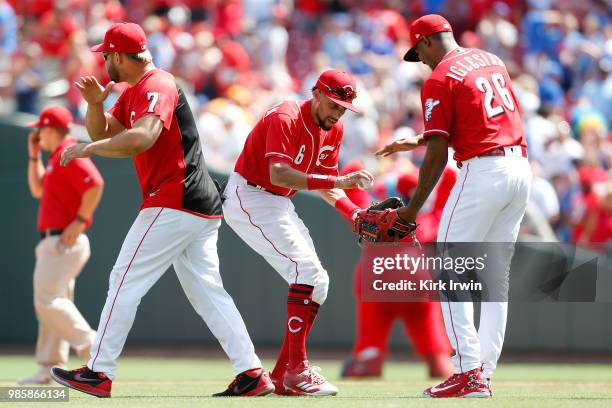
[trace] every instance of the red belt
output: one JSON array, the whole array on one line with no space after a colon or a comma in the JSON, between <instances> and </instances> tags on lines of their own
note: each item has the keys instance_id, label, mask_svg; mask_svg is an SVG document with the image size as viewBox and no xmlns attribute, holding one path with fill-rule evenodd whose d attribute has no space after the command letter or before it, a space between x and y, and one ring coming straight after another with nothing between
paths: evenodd
<instances>
[{"instance_id":1,"label":"red belt","mask_svg":"<svg viewBox=\"0 0 612 408\"><path fill-rule=\"evenodd\" d=\"M481 157L502 156L507 156L506 151L503 147L499 147L488 151L483 153L476 156L474 157ZM526 148L522 146L520 146L521 152L521 156L525 158L527 158L528 157ZM462 162L457 162L458 169L462 167Z\"/></svg>"},{"instance_id":2,"label":"red belt","mask_svg":"<svg viewBox=\"0 0 612 408\"><path fill-rule=\"evenodd\" d=\"M247 183L248 185L267 192L274 195L278 196L285 197L284 195L271 191L261 186L256 184L249 181L247 181Z\"/></svg>"}]
</instances>

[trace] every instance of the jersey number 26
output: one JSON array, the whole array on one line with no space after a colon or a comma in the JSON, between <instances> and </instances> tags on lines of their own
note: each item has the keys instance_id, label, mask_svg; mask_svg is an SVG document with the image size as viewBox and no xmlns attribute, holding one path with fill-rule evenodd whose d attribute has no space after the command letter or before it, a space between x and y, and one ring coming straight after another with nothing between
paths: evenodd
<instances>
[{"instance_id":1,"label":"jersey number 26","mask_svg":"<svg viewBox=\"0 0 612 408\"><path fill-rule=\"evenodd\" d=\"M488 118L490 119L503 113L505 109L500 105L494 105L494 100L497 93L500 97L504 107L511 111L515 111L515 105L511 95L506 86L505 80L502 74L498 73L494 73L491 77L491 81L484 77L478 77L475 82L477 89L485 94L485 99L484 103Z\"/></svg>"}]
</instances>

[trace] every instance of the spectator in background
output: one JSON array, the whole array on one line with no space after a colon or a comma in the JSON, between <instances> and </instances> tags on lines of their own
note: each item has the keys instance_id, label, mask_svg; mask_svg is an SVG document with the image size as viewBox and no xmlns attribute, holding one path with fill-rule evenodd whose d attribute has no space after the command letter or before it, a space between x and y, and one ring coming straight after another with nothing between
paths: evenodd
<instances>
[{"instance_id":1,"label":"spectator in background","mask_svg":"<svg viewBox=\"0 0 612 408\"><path fill-rule=\"evenodd\" d=\"M544 144L544 151L540 160L544 172L543 174L547 179L560 174L570 174L578 161L584 157L585 151L584 147L576 140L572 136L571 129L568 123L557 118L557 128L555 136L547 140Z\"/></svg>"},{"instance_id":2,"label":"spectator in background","mask_svg":"<svg viewBox=\"0 0 612 408\"><path fill-rule=\"evenodd\" d=\"M594 69L590 79L586 81L581 90L581 96L591 101L593 108L602 114L605 118L612 119L612 76L609 74L612 69L612 60L606 59L601 59L597 64L596 69Z\"/></svg>"},{"instance_id":3,"label":"spectator in background","mask_svg":"<svg viewBox=\"0 0 612 408\"><path fill-rule=\"evenodd\" d=\"M293 99L298 91L306 98L319 72L329 68L351 70L361 88L356 103L364 114L358 121L364 124L347 131L342 151L363 151L386 144L395 133L410 128L421 132L419 89L428 71L424 66L397 63L406 44L408 22L415 16L433 12L458 19L455 28L463 46L480 48L502 55L514 82L523 113L530 157L542 165L542 178L551 182L559 194L560 216L555 228L560 238L569 239L576 192L580 190L576 168L584 156L594 157L604 169L612 166L612 148L609 131L612 114L612 23L612 5L604 0L473 0L458 2L443 0L402 1L398 0L180 0L59 0L25 0L13 3L21 24L19 45L15 48L16 19L5 0L0 0L0 106L3 111L19 110L33 112L59 98L66 98L78 121L83 119L84 111L75 108L82 103L73 89L59 93L57 84L69 81L92 62L75 50L83 48L81 26L91 38L100 40L111 23L125 17L144 24L156 65L169 70L177 78L195 112L216 115L215 126L234 128L228 121L236 105L255 119L280 100ZM225 131L216 136L215 148L205 150L213 157L219 157L219 170L231 170L236 140L229 142ZM573 125L568 138L558 136L558 123L567 121ZM26 58L33 42L44 48L44 56L35 51L35 58ZM226 104L209 109L212 100L233 100ZM385 172L377 162L367 162L368 169ZM123 90L117 84L109 103ZM8 37L13 51L2 50ZM98 74L104 84L108 81L105 74ZM63 53L72 47L67 58Z\"/></svg>"},{"instance_id":4,"label":"spectator in background","mask_svg":"<svg viewBox=\"0 0 612 408\"><path fill-rule=\"evenodd\" d=\"M42 15L36 27L37 35L37 40L42 48L44 56L62 58L67 56L70 48L69 41L72 34L79 28L79 24L73 16L69 7L68 1L58 1L54 3L54 8Z\"/></svg>"},{"instance_id":5,"label":"spectator in background","mask_svg":"<svg viewBox=\"0 0 612 408\"><path fill-rule=\"evenodd\" d=\"M551 183L545 178L541 176L541 167L537 161L532 161L531 165L533 177L530 195L530 202L538 209L549 224L554 225L557 223L559 216L559 201L555 190Z\"/></svg>"},{"instance_id":6,"label":"spectator in background","mask_svg":"<svg viewBox=\"0 0 612 408\"><path fill-rule=\"evenodd\" d=\"M579 239L579 243L585 244L590 243L610 243L612 240L612 182L609 181L605 186L604 195L594 202L588 207L584 222L584 229Z\"/></svg>"},{"instance_id":7,"label":"spectator in background","mask_svg":"<svg viewBox=\"0 0 612 408\"><path fill-rule=\"evenodd\" d=\"M17 48L17 17L11 5L5 0L0 0L0 58L3 55L12 55Z\"/></svg>"},{"instance_id":8,"label":"spectator in background","mask_svg":"<svg viewBox=\"0 0 612 408\"><path fill-rule=\"evenodd\" d=\"M68 110L60 106L52 106L42 111L38 120L28 126L36 128L28 137L28 184L33 197L40 200L37 226L41 239L36 248L36 261L34 273L34 304L39 325L35 359L40 368L34 375L20 380L19 384L46 384L51 382L50 369L55 365L66 367L70 347L74 348L79 358L87 360L96 333L83 317L73 302L75 281L90 256L89 240L84 233L91 225L93 216L102 195L103 179L90 158L75 160L67 166L60 166L61 151L77 142L68 134L73 118ZM50 152L48 167L44 167L41 157L41 149Z\"/></svg>"},{"instance_id":9,"label":"spectator in background","mask_svg":"<svg viewBox=\"0 0 612 408\"><path fill-rule=\"evenodd\" d=\"M36 42L23 45L21 53L16 54L13 66L13 76L15 80L16 111L35 114L39 110L39 96L43 81L43 67L40 58L42 54L40 46Z\"/></svg>"},{"instance_id":10,"label":"spectator in background","mask_svg":"<svg viewBox=\"0 0 612 408\"><path fill-rule=\"evenodd\" d=\"M505 3L499 1L494 3L490 10L479 23L477 27L476 32L482 41L482 47L486 50L498 56L504 61L508 61L512 55L514 49L518 43L518 31L515 25L510 22L511 10L509 6Z\"/></svg>"}]
</instances>

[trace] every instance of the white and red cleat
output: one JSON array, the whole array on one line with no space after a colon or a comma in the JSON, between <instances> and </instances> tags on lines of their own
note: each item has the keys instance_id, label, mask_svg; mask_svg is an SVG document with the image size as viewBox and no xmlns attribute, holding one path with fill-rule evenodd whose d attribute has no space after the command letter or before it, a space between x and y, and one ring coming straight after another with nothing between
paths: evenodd
<instances>
[{"instance_id":1,"label":"white and red cleat","mask_svg":"<svg viewBox=\"0 0 612 408\"><path fill-rule=\"evenodd\" d=\"M282 396L300 396L301 394L285 387L283 383L283 378L276 378L271 376L273 375L270 375L271 380L275 387L274 394Z\"/></svg>"},{"instance_id":2,"label":"white and red cleat","mask_svg":"<svg viewBox=\"0 0 612 408\"><path fill-rule=\"evenodd\" d=\"M455 374L442 383L433 387L427 389L423 392L422 396L426 398L490 398L492 394L489 384L483 374L481 368L477 368L464 373Z\"/></svg>"},{"instance_id":3,"label":"white and red cleat","mask_svg":"<svg viewBox=\"0 0 612 408\"><path fill-rule=\"evenodd\" d=\"M285 388L304 396L332 396L338 394L338 388L327 381L323 376L318 373L319 368L310 366L309 361L304 361L292 369L288 369L285 374L283 383Z\"/></svg>"}]
</instances>

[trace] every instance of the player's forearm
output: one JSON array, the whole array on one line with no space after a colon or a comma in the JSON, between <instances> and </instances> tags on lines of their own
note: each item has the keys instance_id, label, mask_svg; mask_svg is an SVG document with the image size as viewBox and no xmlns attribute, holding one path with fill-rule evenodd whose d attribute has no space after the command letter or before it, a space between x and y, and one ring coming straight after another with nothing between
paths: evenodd
<instances>
[{"instance_id":1,"label":"player's forearm","mask_svg":"<svg viewBox=\"0 0 612 408\"><path fill-rule=\"evenodd\" d=\"M408 205L398 211L399 215L405 220L412 221L415 219L418 212L422 207L436 185L443 172L448 160L448 148L446 140L431 140L432 145L428 147L424 160L419 172L419 182Z\"/></svg>"},{"instance_id":2,"label":"player's forearm","mask_svg":"<svg viewBox=\"0 0 612 408\"><path fill-rule=\"evenodd\" d=\"M331 189L327 190L319 190L320 195L324 200L338 211L348 222L352 222L359 211L362 210L359 206L355 205L348 197L343 190L339 189Z\"/></svg>"},{"instance_id":3,"label":"player's forearm","mask_svg":"<svg viewBox=\"0 0 612 408\"><path fill-rule=\"evenodd\" d=\"M102 104L88 104L86 116L86 127L90 136L93 141L101 140L107 138L108 125Z\"/></svg>"},{"instance_id":4,"label":"player's forearm","mask_svg":"<svg viewBox=\"0 0 612 408\"><path fill-rule=\"evenodd\" d=\"M83 218L87 219L91 217L94 213L101 199L103 188L104 187L100 185L96 185L87 190L83 195L81 199L81 203L78 210L78 215Z\"/></svg>"},{"instance_id":5,"label":"player's forearm","mask_svg":"<svg viewBox=\"0 0 612 408\"><path fill-rule=\"evenodd\" d=\"M356 182L360 179L369 178L356 172L348 175L338 177L324 174L306 174L292 168L289 164L282 162L277 162L270 165L269 170L271 183L277 186L297 190L325 190L338 189L357 188ZM371 179L371 175L368 177Z\"/></svg>"},{"instance_id":6,"label":"player's forearm","mask_svg":"<svg viewBox=\"0 0 612 408\"><path fill-rule=\"evenodd\" d=\"M302 190L307 189L307 176L306 174L294 169L289 166L283 166L276 163L270 166L270 182L277 186L297 190Z\"/></svg>"},{"instance_id":7,"label":"player's forearm","mask_svg":"<svg viewBox=\"0 0 612 408\"><path fill-rule=\"evenodd\" d=\"M32 197L37 198L41 198L43 190L42 185L42 181L44 174L44 167L41 160L40 156L35 160L30 159L28 163L28 172L27 176L28 180L28 184Z\"/></svg>"},{"instance_id":8,"label":"player's forearm","mask_svg":"<svg viewBox=\"0 0 612 408\"><path fill-rule=\"evenodd\" d=\"M149 148L152 144L148 135L139 128L133 128L122 132L111 138L100 140L89 144L86 149L89 155L93 155L105 157L116 158L132 157L143 152Z\"/></svg>"},{"instance_id":9,"label":"player's forearm","mask_svg":"<svg viewBox=\"0 0 612 408\"><path fill-rule=\"evenodd\" d=\"M340 189L327 189L325 190L319 190L319 193L324 200L330 205L335 207L336 202L341 199L347 197L344 191Z\"/></svg>"}]
</instances>

